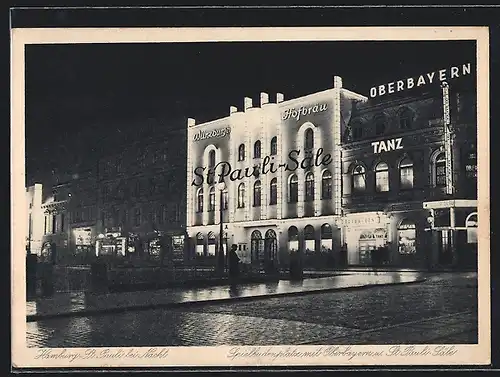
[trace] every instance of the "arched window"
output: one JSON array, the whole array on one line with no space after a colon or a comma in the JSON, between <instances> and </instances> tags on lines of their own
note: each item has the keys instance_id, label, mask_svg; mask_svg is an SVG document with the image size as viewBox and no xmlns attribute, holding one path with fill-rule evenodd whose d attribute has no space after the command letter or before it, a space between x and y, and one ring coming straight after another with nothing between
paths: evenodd
<instances>
[{"instance_id":1,"label":"arched window","mask_svg":"<svg viewBox=\"0 0 500 377\"><path fill-rule=\"evenodd\" d=\"M361 192L365 191L366 187L366 173L365 169L362 165L358 165L354 168L353 173L353 191L356 192Z\"/></svg>"},{"instance_id":2,"label":"arched window","mask_svg":"<svg viewBox=\"0 0 500 377\"><path fill-rule=\"evenodd\" d=\"M288 248L289 252L298 252L299 248L298 230L295 226L291 226L288 230Z\"/></svg>"},{"instance_id":3,"label":"arched window","mask_svg":"<svg viewBox=\"0 0 500 377\"><path fill-rule=\"evenodd\" d=\"M465 224L467 232L467 243L477 244L478 242L477 238L478 216L476 212L468 215L466 219Z\"/></svg>"},{"instance_id":4,"label":"arched window","mask_svg":"<svg viewBox=\"0 0 500 377\"><path fill-rule=\"evenodd\" d=\"M261 144L260 140L257 140L254 144L254 158L261 158Z\"/></svg>"},{"instance_id":5,"label":"arched window","mask_svg":"<svg viewBox=\"0 0 500 377\"><path fill-rule=\"evenodd\" d=\"M215 167L215 159L216 161L215 151L213 150L212 149L209 153L209 168L211 168Z\"/></svg>"},{"instance_id":6,"label":"arched window","mask_svg":"<svg viewBox=\"0 0 500 377\"><path fill-rule=\"evenodd\" d=\"M298 179L296 175L295 174L290 177L289 184L289 202L292 203L297 203L298 199Z\"/></svg>"},{"instance_id":7,"label":"arched window","mask_svg":"<svg viewBox=\"0 0 500 377\"><path fill-rule=\"evenodd\" d=\"M316 248L315 245L315 231L313 226L312 225L308 225L304 228L305 252L306 254L310 254L314 253Z\"/></svg>"},{"instance_id":8,"label":"arched window","mask_svg":"<svg viewBox=\"0 0 500 377\"><path fill-rule=\"evenodd\" d=\"M434 172L435 180L435 186L437 187L441 187L446 185L446 163L445 154L443 153L439 153L435 160Z\"/></svg>"},{"instance_id":9,"label":"arched window","mask_svg":"<svg viewBox=\"0 0 500 377\"><path fill-rule=\"evenodd\" d=\"M310 150L314 148L314 133L312 129L310 128L308 128L305 132L305 150Z\"/></svg>"},{"instance_id":10,"label":"arched window","mask_svg":"<svg viewBox=\"0 0 500 377\"><path fill-rule=\"evenodd\" d=\"M260 231L256 230L252 232L251 237L251 262L254 263L259 261L264 252L264 240L262 239L262 235Z\"/></svg>"},{"instance_id":11,"label":"arched window","mask_svg":"<svg viewBox=\"0 0 500 377\"><path fill-rule=\"evenodd\" d=\"M245 145L241 143L238 149L238 161L244 161L245 159Z\"/></svg>"},{"instance_id":12,"label":"arched window","mask_svg":"<svg viewBox=\"0 0 500 377\"><path fill-rule=\"evenodd\" d=\"M277 138L276 136L271 139L270 148L270 154L272 155L276 155L277 153Z\"/></svg>"},{"instance_id":13,"label":"arched window","mask_svg":"<svg viewBox=\"0 0 500 377\"><path fill-rule=\"evenodd\" d=\"M330 171L327 170L323 172L322 179L322 199L331 199L332 197L332 175Z\"/></svg>"},{"instance_id":14,"label":"arched window","mask_svg":"<svg viewBox=\"0 0 500 377\"><path fill-rule=\"evenodd\" d=\"M306 174L305 183L305 201L313 201L314 199L314 177L313 173L310 172Z\"/></svg>"},{"instance_id":15,"label":"arched window","mask_svg":"<svg viewBox=\"0 0 500 377\"><path fill-rule=\"evenodd\" d=\"M209 191L209 211L215 211L215 187L211 187Z\"/></svg>"},{"instance_id":16,"label":"arched window","mask_svg":"<svg viewBox=\"0 0 500 377\"><path fill-rule=\"evenodd\" d=\"M416 238L416 227L414 222L405 218L398 227L398 250L400 254L416 254L416 246L415 242Z\"/></svg>"},{"instance_id":17,"label":"arched window","mask_svg":"<svg viewBox=\"0 0 500 377\"><path fill-rule=\"evenodd\" d=\"M275 231L271 229L269 229L265 234L265 251L266 255L264 256L269 260L276 260L277 258L277 239Z\"/></svg>"},{"instance_id":18,"label":"arched window","mask_svg":"<svg viewBox=\"0 0 500 377\"><path fill-rule=\"evenodd\" d=\"M199 188L197 192L197 211L199 212L203 212L203 204L204 200L203 189L201 188Z\"/></svg>"},{"instance_id":19,"label":"arched window","mask_svg":"<svg viewBox=\"0 0 500 377\"><path fill-rule=\"evenodd\" d=\"M375 183L376 187L375 187L377 192L385 192L389 191L389 171L388 166L385 162L381 162L376 165L375 170Z\"/></svg>"},{"instance_id":20,"label":"arched window","mask_svg":"<svg viewBox=\"0 0 500 377\"><path fill-rule=\"evenodd\" d=\"M413 118L413 113L410 109L406 107L399 111L399 121L400 129L403 130L408 130L412 128Z\"/></svg>"},{"instance_id":21,"label":"arched window","mask_svg":"<svg viewBox=\"0 0 500 377\"><path fill-rule=\"evenodd\" d=\"M380 135L384 133L386 129L386 118L384 115L380 114L381 115L377 115L374 120L375 126L375 131L376 135Z\"/></svg>"},{"instance_id":22,"label":"arched window","mask_svg":"<svg viewBox=\"0 0 500 377\"><path fill-rule=\"evenodd\" d=\"M270 186L270 205L274 205L277 204L277 178L273 178L271 181Z\"/></svg>"},{"instance_id":23,"label":"arched window","mask_svg":"<svg viewBox=\"0 0 500 377\"><path fill-rule=\"evenodd\" d=\"M413 167L413 162L408 158L404 158L401 162L399 167L400 177L400 189L412 189L414 184Z\"/></svg>"},{"instance_id":24,"label":"arched window","mask_svg":"<svg viewBox=\"0 0 500 377\"><path fill-rule=\"evenodd\" d=\"M216 252L216 237L214 233L213 232L209 232L208 235L208 255L211 256L215 256Z\"/></svg>"},{"instance_id":25,"label":"arched window","mask_svg":"<svg viewBox=\"0 0 500 377\"><path fill-rule=\"evenodd\" d=\"M240 184L238 187L238 208L244 208L245 206L245 187L244 183L240 183Z\"/></svg>"},{"instance_id":26,"label":"arched window","mask_svg":"<svg viewBox=\"0 0 500 377\"><path fill-rule=\"evenodd\" d=\"M332 229L330 225L328 224L323 224L321 228L321 252L326 253L331 252L333 247L332 243L333 235Z\"/></svg>"},{"instance_id":27,"label":"arched window","mask_svg":"<svg viewBox=\"0 0 500 377\"><path fill-rule=\"evenodd\" d=\"M228 192L227 188L225 188L222 193L222 200L223 210L226 210L228 207L228 203L229 199L228 196Z\"/></svg>"},{"instance_id":28,"label":"arched window","mask_svg":"<svg viewBox=\"0 0 500 377\"><path fill-rule=\"evenodd\" d=\"M254 183L253 196L253 205L254 207L258 207L261 206L261 183L259 180Z\"/></svg>"}]
</instances>

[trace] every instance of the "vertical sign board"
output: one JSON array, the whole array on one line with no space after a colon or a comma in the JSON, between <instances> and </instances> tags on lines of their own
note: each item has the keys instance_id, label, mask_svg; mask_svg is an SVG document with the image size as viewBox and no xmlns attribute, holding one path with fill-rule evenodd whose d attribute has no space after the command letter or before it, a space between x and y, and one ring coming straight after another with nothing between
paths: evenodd
<instances>
[{"instance_id":1,"label":"vertical sign board","mask_svg":"<svg viewBox=\"0 0 500 377\"><path fill-rule=\"evenodd\" d=\"M443 102L443 110L444 130L444 134L446 169L446 194L453 194L453 182L452 159L452 146L451 133L450 126L451 128L450 112L449 91L449 87L447 82L442 82Z\"/></svg>"}]
</instances>

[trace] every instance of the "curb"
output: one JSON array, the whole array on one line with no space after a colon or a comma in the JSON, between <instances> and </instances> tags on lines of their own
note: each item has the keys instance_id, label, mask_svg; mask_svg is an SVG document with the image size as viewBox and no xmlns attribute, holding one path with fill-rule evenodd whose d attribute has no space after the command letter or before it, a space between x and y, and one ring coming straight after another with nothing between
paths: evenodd
<instances>
[{"instance_id":1,"label":"curb","mask_svg":"<svg viewBox=\"0 0 500 377\"><path fill-rule=\"evenodd\" d=\"M330 288L307 291L268 294L257 296L248 296L217 299L186 302L174 302L161 304L135 305L120 307L105 309L86 309L70 312L51 314L35 314L26 316L27 322L32 322L49 319L101 315L121 313L129 311L137 311L157 309L179 308L185 306L198 306L214 304L225 304L237 301L247 301L258 300L288 296L303 296L311 294L331 293L337 291L351 291L379 287L415 284L425 282L427 278L421 278L416 280L408 282L387 283L377 284L372 284L350 287Z\"/></svg>"}]
</instances>

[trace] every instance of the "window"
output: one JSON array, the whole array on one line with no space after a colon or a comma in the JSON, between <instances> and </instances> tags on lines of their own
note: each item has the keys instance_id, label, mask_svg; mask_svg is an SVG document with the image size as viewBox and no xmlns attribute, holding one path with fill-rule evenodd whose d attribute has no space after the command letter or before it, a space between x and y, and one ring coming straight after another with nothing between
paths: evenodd
<instances>
[{"instance_id":1,"label":"window","mask_svg":"<svg viewBox=\"0 0 500 377\"><path fill-rule=\"evenodd\" d=\"M215 165L216 158L215 155L215 151L213 150L212 149L209 153L209 168L213 168Z\"/></svg>"},{"instance_id":2,"label":"window","mask_svg":"<svg viewBox=\"0 0 500 377\"><path fill-rule=\"evenodd\" d=\"M155 178L149 178L149 186L150 192L152 195L156 194L157 190L157 184Z\"/></svg>"},{"instance_id":3,"label":"window","mask_svg":"<svg viewBox=\"0 0 500 377\"><path fill-rule=\"evenodd\" d=\"M375 131L376 135L380 135L384 133L386 129L386 119L384 115L379 115L375 117Z\"/></svg>"},{"instance_id":4,"label":"window","mask_svg":"<svg viewBox=\"0 0 500 377\"><path fill-rule=\"evenodd\" d=\"M253 206L255 207L259 207L261 204L261 183L260 181L256 181L254 185L253 198Z\"/></svg>"},{"instance_id":5,"label":"window","mask_svg":"<svg viewBox=\"0 0 500 377\"><path fill-rule=\"evenodd\" d=\"M470 149L466 151L465 158L465 175L467 179L477 180L477 156L476 149L474 145L472 145Z\"/></svg>"},{"instance_id":6,"label":"window","mask_svg":"<svg viewBox=\"0 0 500 377\"><path fill-rule=\"evenodd\" d=\"M446 185L446 162L445 155L444 153L440 153L436 158L435 163L435 186L437 187L441 187Z\"/></svg>"},{"instance_id":7,"label":"window","mask_svg":"<svg viewBox=\"0 0 500 377\"><path fill-rule=\"evenodd\" d=\"M240 184L238 187L238 208L244 208L245 206L245 187L244 183L240 183Z\"/></svg>"},{"instance_id":8,"label":"window","mask_svg":"<svg viewBox=\"0 0 500 377\"><path fill-rule=\"evenodd\" d=\"M60 228L60 232L64 232L65 228L64 229L65 223L65 217L64 213L62 213L60 218L61 220Z\"/></svg>"},{"instance_id":9,"label":"window","mask_svg":"<svg viewBox=\"0 0 500 377\"><path fill-rule=\"evenodd\" d=\"M203 203L204 201L203 190L201 187L197 192L197 212L203 212Z\"/></svg>"},{"instance_id":10,"label":"window","mask_svg":"<svg viewBox=\"0 0 500 377\"><path fill-rule=\"evenodd\" d=\"M313 173L310 172L306 174L305 183L305 201L313 201L314 199L314 177Z\"/></svg>"},{"instance_id":11,"label":"window","mask_svg":"<svg viewBox=\"0 0 500 377\"><path fill-rule=\"evenodd\" d=\"M196 255L199 256L203 256L205 247L204 248L205 243L203 234L202 233L198 233L196 236Z\"/></svg>"},{"instance_id":12,"label":"window","mask_svg":"<svg viewBox=\"0 0 500 377\"><path fill-rule=\"evenodd\" d=\"M322 194L321 192L322 199L331 199L332 197L332 175L330 171L327 170L323 172L322 179Z\"/></svg>"},{"instance_id":13,"label":"window","mask_svg":"<svg viewBox=\"0 0 500 377\"><path fill-rule=\"evenodd\" d=\"M254 158L261 158L261 144L260 140L259 140L254 143Z\"/></svg>"},{"instance_id":14,"label":"window","mask_svg":"<svg viewBox=\"0 0 500 377\"><path fill-rule=\"evenodd\" d=\"M141 185L140 181L136 181L134 190L134 194L136 197L140 196L141 190Z\"/></svg>"},{"instance_id":15,"label":"window","mask_svg":"<svg viewBox=\"0 0 500 377\"><path fill-rule=\"evenodd\" d=\"M291 226L288 230L288 249L290 253L294 252L298 252L299 248L298 230L295 226Z\"/></svg>"},{"instance_id":16,"label":"window","mask_svg":"<svg viewBox=\"0 0 500 377\"><path fill-rule=\"evenodd\" d=\"M314 253L316 249L315 234L315 230L313 226L309 225L307 225L304 229L304 238L305 242L304 249L305 254L312 254Z\"/></svg>"},{"instance_id":17,"label":"window","mask_svg":"<svg viewBox=\"0 0 500 377\"><path fill-rule=\"evenodd\" d=\"M403 130L408 130L412 128L413 116L413 114L411 110L407 108L403 108L399 113L399 119L400 129Z\"/></svg>"},{"instance_id":18,"label":"window","mask_svg":"<svg viewBox=\"0 0 500 377\"><path fill-rule=\"evenodd\" d=\"M56 223L57 224L56 218L56 214L55 214L53 215L52 216L52 232L50 233L54 234L57 233Z\"/></svg>"},{"instance_id":19,"label":"window","mask_svg":"<svg viewBox=\"0 0 500 377\"><path fill-rule=\"evenodd\" d=\"M353 138L352 136L353 141L355 141L361 139L363 136L363 128L360 126L353 128Z\"/></svg>"},{"instance_id":20,"label":"window","mask_svg":"<svg viewBox=\"0 0 500 377\"><path fill-rule=\"evenodd\" d=\"M276 155L277 153L277 138L276 136L271 139L270 150L270 154L272 155Z\"/></svg>"},{"instance_id":21,"label":"window","mask_svg":"<svg viewBox=\"0 0 500 377\"><path fill-rule=\"evenodd\" d=\"M413 174L413 163L409 158L405 158L401 161L400 166L400 188L403 189L412 189L414 184L413 179L414 179Z\"/></svg>"},{"instance_id":22,"label":"window","mask_svg":"<svg viewBox=\"0 0 500 377\"><path fill-rule=\"evenodd\" d=\"M243 144L241 144L238 149L238 161L244 161L245 159L245 145Z\"/></svg>"},{"instance_id":23,"label":"window","mask_svg":"<svg viewBox=\"0 0 500 377\"><path fill-rule=\"evenodd\" d=\"M356 192L361 192L365 191L366 187L366 180L365 169L362 165L358 165L354 168L353 173L353 191Z\"/></svg>"},{"instance_id":24,"label":"window","mask_svg":"<svg viewBox=\"0 0 500 377\"><path fill-rule=\"evenodd\" d=\"M310 150L314 148L314 133L312 129L310 128L308 128L305 132L305 150Z\"/></svg>"},{"instance_id":25,"label":"window","mask_svg":"<svg viewBox=\"0 0 500 377\"><path fill-rule=\"evenodd\" d=\"M252 232L251 237L251 262L254 263L259 261L260 260L264 253L264 241L263 241L261 232L257 230L256 230Z\"/></svg>"},{"instance_id":26,"label":"window","mask_svg":"<svg viewBox=\"0 0 500 377\"><path fill-rule=\"evenodd\" d=\"M125 208L122 212L122 216L121 221L122 225L127 225L128 223L128 210L126 209Z\"/></svg>"},{"instance_id":27,"label":"window","mask_svg":"<svg viewBox=\"0 0 500 377\"><path fill-rule=\"evenodd\" d=\"M320 251L323 253L327 253L332 252L333 246L333 234L331 226L328 224L323 224L321 228L321 246Z\"/></svg>"},{"instance_id":28,"label":"window","mask_svg":"<svg viewBox=\"0 0 500 377\"><path fill-rule=\"evenodd\" d=\"M270 186L270 205L274 205L277 204L277 178L273 178L271 181Z\"/></svg>"},{"instance_id":29,"label":"window","mask_svg":"<svg viewBox=\"0 0 500 377\"><path fill-rule=\"evenodd\" d=\"M398 250L400 254L416 254L416 228L415 223L405 218L401 223L398 228Z\"/></svg>"},{"instance_id":30,"label":"window","mask_svg":"<svg viewBox=\"0 0 500 377\"><path fill-rule=\"evenodd\" d=\"M375 187L377 192L385 192L389 191L389 175L388 166L385 162L381 162L376 165L375 170L375 183L376 187Z\"/></svg>"},{"instance_id":31,"label":"window","mask_svg":"<svg viewBox=\"0 0 500 377\"><path fill-rule=\"evenodd\" d=\"M215 187L211 187L209 191L209 211L215 211L215 196L216 198L215 191Z\"/></svg>"},{"instance_id":32,"label":"window","mask_svg":"<svg viewBox=\"0 0 500 377\"><path fill-rule=\"evenodd\" d=\"M136 208L134 214L134 225L136 226L140 226L141 222L141 212L140 208Z\"/></svg>"},{"instance_id":33,"label":"window","mask_svg":"<svg viewBox=\"0 0 500 377\"><path fill-rule=\"evenodd\" d=\"M226 187L223 191L222 196L223 206L223 210L229 209L228 208L228 201L229 203L228 191Z\"/></svg>"},{"instance_id":34,"label":"window","mask_svg":"<svg viewBox=\"0 0 500 377\"><path fill-rule=\"evenodd\" d=\"M289 202L292 203L297 203L298 199L298 179L296 175L292 175L290 178L289 185Z\"/></svg>"}]
</instances>

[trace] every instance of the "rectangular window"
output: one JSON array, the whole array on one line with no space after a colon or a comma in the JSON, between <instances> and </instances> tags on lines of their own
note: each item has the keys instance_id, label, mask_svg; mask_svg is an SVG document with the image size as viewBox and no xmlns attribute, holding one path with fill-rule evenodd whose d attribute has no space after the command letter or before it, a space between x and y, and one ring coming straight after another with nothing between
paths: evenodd
<instances>
[{"instance_id":1,"label":"rectangular window","mask_svg":"<svg viewBox=\"0 0 500 377\"><path fill-rule=\"evenodd\" d=\"M411 167L401 167L400 170L400 188L403 189L412 189L413 187L413 178L414 180L413 171L413 166L409 166Z\"/></svg>"},{"instance_id":2,"label":"rectangular window","mask_svg":"<svg viewBox=\"0 0 500 377\"><path fill-rule=\"evenodd\" d=\"M380 172L376 172L376 191L379 192L385 192L389 191L389 180L388 171L378 171Z\"/></svg>"},{"instance_id":3,"label":"rectangular window","mask_svg":"<svg viewBox=\"0 0 500 377\"><path fill-rule=\"evenodd\" d=\"M355 174L357 175L353 175L353 186L354 190L358 192L360 191L364 191L366 187L365 177L364 174Z\"/></svg>"},{"instance_id":4,"label":"rectangular window","mask_svg":"<svg viewBox=\"0 0 500 377\"><path fill-rule=\"evenodd\" d=\"M61 214L61 218L60 231L63 232L64 232L65 221L65 217L64 213Z\"/></svg>"},{"instance_id":5,"label":"rectangular window","mask_svg":"<svg viewBox=\"0 0 500 377\"><path fill-rule=\"evenodd\" d=\"M47 234L47 217L45 214L44 219L44 234Z\"/></svg>"},{"instance_id":6,"label":"rectangular window","mask_svg":"<svg viewBox=\"0 0 500 377\"><path fill-rule=\"evenodd\" d=\"M140 208L136 208L134 212L134 225L136 226L140 226L141 222L141 212Z\"/></svg>"}]
</instances>

